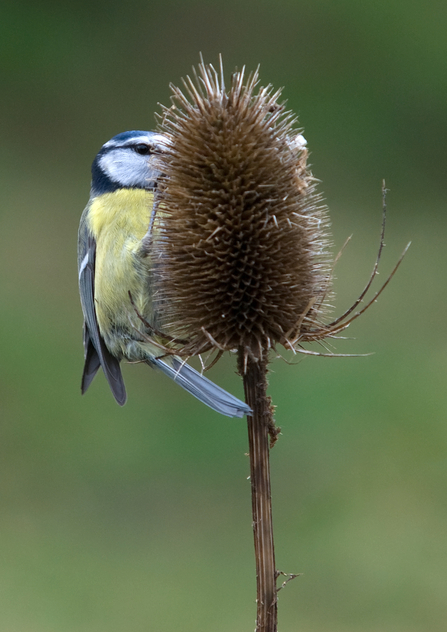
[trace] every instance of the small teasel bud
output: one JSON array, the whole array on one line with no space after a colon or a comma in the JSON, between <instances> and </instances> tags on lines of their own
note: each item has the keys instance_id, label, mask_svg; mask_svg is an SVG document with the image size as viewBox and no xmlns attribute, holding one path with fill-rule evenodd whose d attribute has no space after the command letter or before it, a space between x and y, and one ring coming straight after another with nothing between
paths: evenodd
<instances>
[{"instance_id":1,"label":"small teasel bud","mask_svg":"<svg viewBox=\"0 0 447 632\"><path fill-rule=\"evenodd\" d=\"M270 86L258 87L258 71L245 78L244 70L233 73L229 89L225 88L223 74L202 63L194 79L187 77L184 92L172 85L173 107L164 108L159 130L168 136L169 142L159 160L159 167L163 174L159 186L158 208L153 231L152 253L154 264L155 296L161 331L180 341L174 350L184 357L215 349L222 351L239 349L247 359L262 360L270 348L278 344L290 347L290 341L301 339L307 330L315 329L325 305L331 278L327 236L328 222L327 211L315 189L315 180L307 164L306 141L296 126L296 118L279 100L281 93Z\"/></svg>"}]
</instances>

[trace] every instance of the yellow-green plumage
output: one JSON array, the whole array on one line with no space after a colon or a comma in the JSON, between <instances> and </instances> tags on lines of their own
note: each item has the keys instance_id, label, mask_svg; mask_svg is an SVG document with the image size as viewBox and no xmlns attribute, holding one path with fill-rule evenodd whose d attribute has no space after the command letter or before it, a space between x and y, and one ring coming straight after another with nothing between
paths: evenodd
<instances>
[{"instance_id":1,"label":"yellow-green plumage","mask_svg":"<svg viewBox=\"0 0 447 632\"><path fill-rule=\"evenodd\" d=\"M150 274L149 259L142 256L141 242L148 229L155 194L141 189L121 189L114 192L105 194L93 199L87 218L89 228L96 241L95 302L97 317L101 333L106 337L112 326L127 328L131 326L141 330L142 324L131 304L129 292L140 315L150 318Z\"/></svg>"}]
</instances>

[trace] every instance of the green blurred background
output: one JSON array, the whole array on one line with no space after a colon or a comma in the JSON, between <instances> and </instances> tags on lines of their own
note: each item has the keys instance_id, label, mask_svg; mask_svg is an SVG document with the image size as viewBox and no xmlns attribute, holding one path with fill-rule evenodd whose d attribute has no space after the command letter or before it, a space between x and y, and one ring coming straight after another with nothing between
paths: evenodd
<instances>
[{"instance_id":1,"label":"green blurred background","mask_svg":"<svg viewBox=\"0 0 447 632\"><path fill-rule=\"evenodd\" d=\"M222 52L228 74L235 66L260 67L262 82L284 87L289 107L299 114L311 152L311 161L331 211L335 252L350 233L355 234L337 269L336 314L353 302L368 277L377 251L381 217L381 179L389 186L387 242L379 279L384 280L410 238L414 242L402 266L379 302L349 330L356 340L336 343L338 353L376 352L368 358L337 359L305 358L293 367L279 360L272 365L270 388L283 434L271 455L278 568L304 574L279 593L280 632L444 632L447 618L447 467L446 202L447 4L437 1L357 0L232 0L216 2L202 0L37 2L3 2L0 15L1 85L0 185L1 189L0 570L0 628L1 632L245 631L254 629L255 589L245 422L219 417L157 373L139 365L123 368L130 399L123 410L116 405L101 375L83 399L78 391L83 360L75 258L77 224L89 194L90 163L103 142L126 129L152 129L159 102L169 104L169 82L179 83L203 53L205 60L216 64ZM226 358L209 377L240 396L242 389L233 358Z\"/></svg>"}]
</instances>

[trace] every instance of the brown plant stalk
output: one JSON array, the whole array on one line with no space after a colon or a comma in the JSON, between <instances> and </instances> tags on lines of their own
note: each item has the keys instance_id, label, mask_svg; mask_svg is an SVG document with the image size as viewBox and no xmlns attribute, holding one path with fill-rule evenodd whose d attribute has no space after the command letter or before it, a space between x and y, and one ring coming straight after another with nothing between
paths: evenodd
<instances>
[{"instance_id":1,"label":"brown plant stalk","mask_svg":"<svg viewBox=\"0 0 447 632\"><path fill-rule=\"evenodd\" d=\"M250 358L244 368L244 353L241 349L239 355L239 371L243 378L246 401L253 410L253 414L247 417L249 445L253 527L256 567L257 591L257 609L256 632L277 632L277 590L276 583L277 575L274 544L269 456L270 446L275 441L278 429L274 426L271 401L267 394L267 359L256 362Z\"/></svg>"}]
</instances>

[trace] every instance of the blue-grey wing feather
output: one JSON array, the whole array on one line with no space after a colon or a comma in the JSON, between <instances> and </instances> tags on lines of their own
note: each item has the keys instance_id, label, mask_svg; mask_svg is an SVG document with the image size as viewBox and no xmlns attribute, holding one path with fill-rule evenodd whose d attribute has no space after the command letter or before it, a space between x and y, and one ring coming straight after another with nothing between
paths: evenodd
<instances>
[{"instance_id":1,"label":"blue-grey wing feather","mask_svg":"<svg viewBox=\"0 0 447 632\"><path fill-rule=\"evenodd\" d=\"M97 321L94 298L94 286L96 243L86 224L86 209L81 219L78 241L78 264L80 297L84 316L84 344L85 362L81 385L82 393L86 391L101 366L115 398L121 406L126 402L126 392L118 360L109 352L101 335Z\"/></svg>"},{"instance_id":2,"label":"blue-grey wing feather","mask_svg":"<svg viewBox=\"0 0 447 632\"><path fill-rule=\"evenodd\" d=\"M101 366L100 358L90 338L89 332L85 322L84 325L84 346L85 360L81 383L81 391L83 395L86 392L97 372Z\"/></svg>"}]
</instances>

